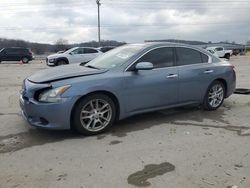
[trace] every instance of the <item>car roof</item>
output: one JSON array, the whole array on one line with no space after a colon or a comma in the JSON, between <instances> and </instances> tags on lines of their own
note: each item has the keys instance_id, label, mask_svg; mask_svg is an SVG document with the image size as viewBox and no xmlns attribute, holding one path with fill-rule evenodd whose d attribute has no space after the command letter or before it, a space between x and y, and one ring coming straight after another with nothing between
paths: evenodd
<instances>
[{"instance_id":1,"label":"car roof","mask_svg":"<svg viewBox=\"0 0 250 188\"><path fill-rule=\"evenodd\" d=\"M205 49L212 49L213 50L217 48L223 48L220 46L216 46L212 47L209 47Z\"/></svg>"},{"instance_id":2,"label":"car roof","mask_svg":"<svg viewBox=\"0 0 250 188\"><path fill-rule=\"evenodd\" d=\"M144 43L145 45L145 47L155 48L164 46L167 47L185 47L195 49L201 51L205 51L204 49L200 47L195 47L197 46L181 43L165 42L148 42Z\"/></svg>"}]
</instances>

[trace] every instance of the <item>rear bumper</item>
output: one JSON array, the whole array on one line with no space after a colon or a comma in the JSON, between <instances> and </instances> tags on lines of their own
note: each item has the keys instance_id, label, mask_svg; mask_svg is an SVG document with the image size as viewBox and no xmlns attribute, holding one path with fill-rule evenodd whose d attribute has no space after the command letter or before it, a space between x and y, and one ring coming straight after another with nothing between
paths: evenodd
<instances>
[{"instance_id":1,"label":"rear bumper","mask_svg":"<svg viewBox=\"0 0 250 188\"><path fill-rule=\"evenodd\" d=\"M225 98L227 98L233 94L236 88L236 74L234 70L233 73L230 77L229 81L227 83L227 90Z\"/></svg>"},{"instance_id":2,"label":"rear bumper","mask_svg":"<svg viewBox=\"0 0 250 188\"><path fill-rule=\"evenodd\" d=\"M228 86L227 90L226 97L227 98L233 94L236 88L236 82L234 82L234 83L229 86Z\"/></svg>"},{"instance_id":3,"label":"rear bumper","mask_svg":"<svg viewBox=\"0 0 250 188\"><path fill-rule=\"evenodd\" d=\"M70 129L70 122L71 110L76 100L73 98L68 98L63 101L64 102L58 103L40 103L32 101L30 101L24 98L20 94L19 102L22 112L22 114L24 118L30 125L41 128L50 129Z\"/></svg>"}]
</instances>

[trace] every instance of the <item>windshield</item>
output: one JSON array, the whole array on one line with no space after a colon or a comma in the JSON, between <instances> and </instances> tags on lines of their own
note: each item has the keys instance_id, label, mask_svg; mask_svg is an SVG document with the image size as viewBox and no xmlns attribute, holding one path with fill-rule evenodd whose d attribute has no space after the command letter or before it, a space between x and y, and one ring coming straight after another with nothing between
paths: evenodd
<instances>
[{"instance_id":1,"label":"windshield","mask_svg":"<svg viewBox=\"0 0 250 188\"><path fill-rule=\"evenodd\" d=\"M212 50L207 50L211 53L213 54L216 53Z\"/></svg>"},{"instance_id":2,"label":"windshield","mask_svg":"<svg viewBox=\"0 0 250 188\"><path fill-rule=\"evenodd\" d=\"M119 47L107 52L86 64L84 66L94 67L100 69L109 69L115 67L120 66L137 53L146 46L142 44L134 44L132 45L126 45Z\"/></svg>"},{"instance_id":3,"label":"windshield","mask_svg":"<svg viewBox=\"0 0 250 188\"><path fill-rule=\"evenodd\" d=\"M78 48L79 47L76 47L68 49L61 53L69 53Z\"/></svg>"}]
</instances>

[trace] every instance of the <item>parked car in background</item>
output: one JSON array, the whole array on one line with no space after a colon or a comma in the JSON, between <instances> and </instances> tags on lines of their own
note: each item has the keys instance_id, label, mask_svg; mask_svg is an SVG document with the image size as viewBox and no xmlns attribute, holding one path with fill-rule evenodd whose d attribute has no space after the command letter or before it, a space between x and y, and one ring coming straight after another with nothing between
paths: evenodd
<instances>
[{"instance_id":1,"label":"parked car in background","mask_svg":"<svg viewBox=\"0 0 250 188\"><path fill-rule=\"evenodd\" d=\"M55 53L59 54L66 52L64 51L66 50L62 50Z\"/></svg>"},{"instance_id":2,"label":"parked car in background","mask_svg":"<svg viewBox=\"0 0 250 188\"><path fill-rule=\"evenodd\" d=\"M104 53L115 48L114 46L106 46L104 47L99 47L98 49L102 52Z\"/></svg>"},{"instance_id":3,"label":"parked car in background","mask_svg":"<svg viewBox=\"0 0 250 188\"><path fill-rule=\"evenodd\" d=\"M30 50L26 48L16 47L12 47L10 48L4 48L0 50L0 62L3 61L20 61L20 59L23 63L27 63L33 59L33 55L31 51Z\"/></svg>"},{"instance_id":4,"label":"parked car in background","mask_svg":"<svg viewBox=\"0 0 250 188\"><path fill-rule=\"evenodd\" d=\"M103 53L97 49L88 47L74 47L62 53L58 53L56 54L50 55L46 58L46 62L48 66L56 66L69 64L76 63L86 63L92 60L101 54Z\"/></svg>"},{"instance_id":5,"label":"parked car in background","mask_svg":"<svg viewBox=\"0 0 250 188\"><path fill-rule=\"evenodd\" d=\"M229 97L235 91L236 79L234 68L228 61L223 61L213 55L205 50L187 45L168 43L145 43L141 44L130 44L119 47L104 54L84 65L80 64L74 64L43 70L25 79L23 83L23 89L20 96L20 105L24 116L31 125L38 127L52 129L67 129L74 128L83 134L90 135L101 133L111 127L115 121L137 114L158 110L194 104L201 105L206 110L216 110L221 106L225 98Z\"/></svg>"},{"instance_id":6,"label":"parked car in background","mask_svg":"<svg viewBox=\"0 0 250 188\"><path fill-rule=\"evenodd\" d=\"M209 47L205 49L210 50L216 51L215 52L218 56L220 58L224 58L229 60L232 54L232 50L226 50L222 47Z\"/></svg>"},{"instance_id":7,"label":"parked car in background","mask_svg":"<svg viewBox=\"0 0 250 188\"><path fill-rule=\"evenodd\" d=\"M218 57L218 54L212 49L206 49L206 50L215 56Z\"/></svg>"}]
</instances>

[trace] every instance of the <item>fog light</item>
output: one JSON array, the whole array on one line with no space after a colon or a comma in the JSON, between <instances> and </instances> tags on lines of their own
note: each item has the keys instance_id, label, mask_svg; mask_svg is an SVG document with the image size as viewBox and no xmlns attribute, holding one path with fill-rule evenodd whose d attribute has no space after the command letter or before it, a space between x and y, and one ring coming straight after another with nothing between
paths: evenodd
<instances>
[{"instance_id":1,"label":"fog light","mask_svg":"<svg viewBox=\"0 0 250 188\"><path fill-rule=\"evenodd\" d=\"M42 125L48 125L50 123L44 118L40 117L40 121Z\"/></svg>"}]
</instances>

